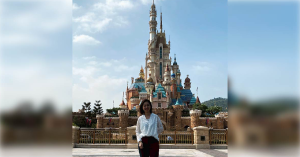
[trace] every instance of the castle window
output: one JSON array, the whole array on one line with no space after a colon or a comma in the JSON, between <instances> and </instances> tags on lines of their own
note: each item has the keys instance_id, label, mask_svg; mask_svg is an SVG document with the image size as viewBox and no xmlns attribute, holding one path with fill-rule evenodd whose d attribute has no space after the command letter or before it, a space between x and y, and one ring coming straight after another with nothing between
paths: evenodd
<instances>
[{"instance_id":1,"label":"castle window","mask_svg":"<svg viewBox=\"0 0 300 157\"><path fill-rule=\"evenodd\" d=\"M161 108L161 103L158 103L158 107Z\"/></svg>"},{"instance_id":2,"label":"castle window","mask_svg":"<svg viewBox=\"0 0 300 157\"><path fill-rule=\"evenodd\" d=\"M158 99L161 99L161 93L158 93Z\"/></svg>"},{"instance_id":3,"label":"castle window","mask_svg":"<svg viewBox=\"0 0 300 157\"><path fill-rule=\"evenodd\" d=\"M162 62L160 62L160 78L162 78Z\"/></svg>"},{"instance_id":4,"label":"castle window","mask_svg":"<svg viewBox=\"0 0 300 157\"><path fill-rule=\"evenodd\" d=\"M160 47L160 58L162 58L162 47Z\"/></svg>"}]
</instances>

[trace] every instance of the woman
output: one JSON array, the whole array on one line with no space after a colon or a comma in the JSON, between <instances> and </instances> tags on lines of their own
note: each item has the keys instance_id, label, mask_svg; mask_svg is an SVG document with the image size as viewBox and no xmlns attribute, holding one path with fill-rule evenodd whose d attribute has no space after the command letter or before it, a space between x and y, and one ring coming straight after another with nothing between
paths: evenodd
<instances>
[{"instance_id":1,"label":"woman","mask_svg":"<svg viewBox=\"0 0 300 157\"><path fill-rule=\"evenodd\" d=\"M136 134L140 156L141 157L158 157L159 155L159 141L158 134L160 134L164 130L160 119L156 114L152 113L152 107L151 102L147 99L146 99L141 102L140 107L140 113L143 115L138 118L136 130Z\"/></svg>"}]
</instances>

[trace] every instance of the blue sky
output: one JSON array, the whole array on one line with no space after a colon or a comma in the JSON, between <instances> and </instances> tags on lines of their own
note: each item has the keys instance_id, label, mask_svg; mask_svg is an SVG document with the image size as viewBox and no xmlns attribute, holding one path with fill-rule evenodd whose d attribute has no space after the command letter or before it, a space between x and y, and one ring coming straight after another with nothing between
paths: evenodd
<instances>
[{"instance_id":1,"label":"blue sky","mask_svg":"<svg viewBox=\"0 0 300 157\"><path fill-rule=\"evenodd\" d=\"M88 1L75 1L73 3L73 111L77 111L85 101L89 101L93 102L98 99L102 101L104 109L111 108L114 99L115 107L119 105L122 100L122 92L126 90L126 83L133 77L138 77L139 70L145 63L144 59L147 52L147 44L149 37L149 11L153 0L118 1L114 0ZM187 75L191 78L192 86L191 90L197 97L196 88L199 88L199 97L202 102L217 97L227 97L227 1L196 1L192 0L186 1L156 0L155 2L158 14L162 9L163 17L163 28L167 34L167 39L171 38L171 56L173 59L175 53L182 74L181 78L183 82ZM160 20L159 15L156 20Z\"/></svg>"},{"instance_id":2,"label":"blue sky","mask_svg":"<svg viewBox=\"0 0 300 157\"><path fill-rule=\"evenodd\" d=\"M279 97L298 97L299 94L298 89L299 70L298 66L299 58L299 6L298 2L266 2L259 1L257 2L228 2L228 71L228 72L232 82L234 90L240 95L250 100L254 101Z\"/></svg>"},{"instance_id":3,"label":"blue sky","mask_svg":"<svg viewBox=\"0 0 300 157\"><path fill-rule=\"evenodd\" d=\"M1 59L0 63L1 81L1 112L15 108L20 102L32 102L35 108L40 108L42 103L46 101L51 101L59 111L65 112L66 108L70 109L72 101L72 33L72 0L33 1L29 0L21 1L16 1L4 0L0 2L0 45Z\"/></svg>"},{"instance_id":4,"label":"blue sky","mask_svg":"<svg viewBox=\"0 0 300 157\"><path fill-rule=\"evenodd\" d=\"M104 108L111 108L113 99L116 107L121 101L122 93L126 87L126 83L132 76L137 77L147 51L149 10L152 2L151 0L130 0L118 1L114 0L86 1L55 0L49 1L17 1L5 0L0 3L1 88L1 105L1 110L12 108L21 101L31 100L38 104L46 100L53 100L58 108L66 108L73 103L73 111L77 111L84 101L102 100ZM197 0L184 1L174 0L156 0L155 3L159 14L161 7L163 14L163 26L167 36L171 35L171 58L176 53L183 80L189 73L192 84L192 90L196 95L196 87L199 87L199 95L201 102L215 97L227 97L227 72L232 80L235 92L251 100L256 100L281 96L298 96L299 29L299 5L296 0L272 2L268 0L243 2L236 0L225 1Z\"/></svg>"}]
</instances>

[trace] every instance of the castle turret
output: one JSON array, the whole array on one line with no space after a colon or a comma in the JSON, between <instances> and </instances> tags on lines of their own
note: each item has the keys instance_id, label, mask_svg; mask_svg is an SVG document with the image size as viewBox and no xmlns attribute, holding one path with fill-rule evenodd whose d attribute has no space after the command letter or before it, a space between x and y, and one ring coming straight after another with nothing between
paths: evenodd
<instances>
[{"instance_id":1,"label":"castle turret","mask_svg":"<svg viewBox=\"0 0 300 157\"><path fill-rule=\"evenodd\" d=\"M179 69L178 69L176 73L176 81L178 85L181 84L181 78L180 80L181 73Z\"/></svg>"},{"instance_id":2,"label":"castle turret","mask_svg":"<svg viewBox=\"0 0 300 157\"><path fill-rule=\"evenodd\" d=\"M141 79L142 77L144 80L144 72L143 67L141 67L139 75Z\"/></svg>"},{"instance_id":3,"label":"castle turret","mask_svg":"<svg viewBox=\"0 0 300 157\"><path fill-rule=\"evenodd\" d=\"M191 87L190 77L189 79L188 75L189 76L188 74L187 76L184 83L184 89L190 89Z\"/></svg>"},{"instance_id":4,"label":"castle turret","mask_svg":"<svg viewBox=\"0 0 300 157\"><path fill-rule=\"evenodd\" d=\"M104 115L103 114L99 115L101 114L97 114L96 117L97 121L97 125L96 128L103 128L103 119Z\"/></svg>"},{"instance_id":5,"label":"castle turret","mask_svg":"<svg viewBox=\"0 0 300 157\"><path fill-rule=\"evenodd\" d=\"M173 99L177 98L177 87L175 78L173 77L172 79L171 90L172 94L171 95L172 100ZM173 75L174 77L174 74L172 74Z\"/></svg>"},{"instance_id":6,"label":"castle turret","mask_svg":"<svg viewBox=\"0 0 300 157\"><path fill-rule=\"evenodd\" d=\"M191 128L192 128L196 127L200 125L200 121L199 116L200 118L202 111L200 110L195 109L197 110L190 110L191 124Z\"/></svg>"},{"instance_id":7,"label":"castle turret","mask_svg":"<svg viewBox=\"0 0 300 157\"><path fill-rule=\"evenodd\" d=\"M181 123L182 109L183 111L184 106L182 104L182 100L181 102L178 98L177 101L175 105L173 105L173 108L175 112L175 129L178 131L182 130Z\"/></svg>"},{"instance_id":8,"label":"castle turret","mask_svg":"<svg viewBox=\"0 0 300 157\"><path fill-rule=\"evenodd\" d=\"M177 64L176 57L176 53L174 56L174 60L172 68L173 73L176 74L179 67Z\"/></svg>"},{"instance_id":9,"label":"castle turret","mask_svg":"<svg viewBox=\"0 0 300 157\"><path fill-rule=\"evenodd\" d=\"M129 110L118 110L119 120L119 128L120 126L123 130L124 129L128 127L128 122Z\"/></svg>"},{"instance_id":10,"label":"castle turret","mask_svg":"<svg viewBox=\"0 0 300 157\"><path fill-rule=\"evenodd\" d=\"M157 23L156 19L157 15L155 5L153 0L153 3L151 7L150 14L150 19L149 23L150 31L150 41L154 39L156 35L156 31Z\"/></svg>"},{"instance_id":11,"label":"castle turret","mask_svg":"<svg viewBox=\"0 0 300 157\"><path fill-rule=\"evenodd\" d=\"M146 84L145 87L148 95L150 98L150 94L154 92L153 91L154 87L155 87L154 82L151 76L151 74L149 74L149 77L147 81L146 80Z\"/></svg>"},{"instance_id":12,"label":"castle turret","mask_svg":"<svg viewBox=\"0 0 300 157\"><path fill-rule=\"evenodd\" d=\"M171 86L171 77L169 65L167 64L164 75L164 79L163 86L165 87L165 91L168 92L170 92L171 88L170 90Z\"/></svg>"}]
</instances>

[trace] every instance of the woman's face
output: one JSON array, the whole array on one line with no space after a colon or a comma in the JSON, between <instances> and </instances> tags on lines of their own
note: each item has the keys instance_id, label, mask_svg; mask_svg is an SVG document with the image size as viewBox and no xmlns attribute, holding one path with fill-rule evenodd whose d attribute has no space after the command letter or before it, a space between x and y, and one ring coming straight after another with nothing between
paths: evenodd
<instances>
[{"instance_id":1,"label":"woman's face","mask_svg":"<svg viewBox=\"0 0 300 157\"><path fill-rule=\"evenodd\" d=\"M149 102L145 102L143 106L143 110L146 112L150 112L150 110L151 106L150 106Z\"/></svg>"}]
</instances>

